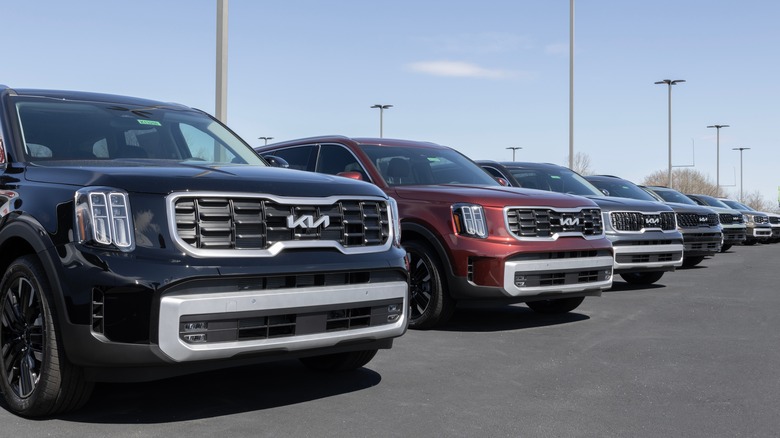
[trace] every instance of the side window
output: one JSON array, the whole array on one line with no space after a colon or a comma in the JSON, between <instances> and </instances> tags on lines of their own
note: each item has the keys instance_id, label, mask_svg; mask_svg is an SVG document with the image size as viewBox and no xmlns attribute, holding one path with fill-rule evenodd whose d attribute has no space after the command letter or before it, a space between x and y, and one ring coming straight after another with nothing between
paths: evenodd
<instances>
[{"instance_id":1,"label":"side window","mask_svg":"<svg viewBox=\"0 0 780 438\"><path fill-rule=\"evenodd\" d=\"M288 162L290 169L305 170L311 171L312 170L309 165L311 156L315 146L311 145L287 148L263 153L265 155L271 155L278 156Z\"/></svg>"},{"instance_id":2,"label":"side window","mask_svg":"<svg viewBox=\"0 0 780 438\"><path fill-rule=\"evenodd\" d=\"M348 171L361 173L363 180L367 181L367 175L355 156L347 149L343 146L330 144L321 146L316 168L316 172L334 175Z\"/></svg>"}]
</instances>

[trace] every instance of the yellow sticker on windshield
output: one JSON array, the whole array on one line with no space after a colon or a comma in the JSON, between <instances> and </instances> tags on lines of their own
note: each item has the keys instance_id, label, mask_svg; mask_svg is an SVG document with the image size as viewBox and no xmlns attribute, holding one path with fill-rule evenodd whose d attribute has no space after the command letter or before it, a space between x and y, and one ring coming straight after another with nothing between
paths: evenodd
<instances>
[{"instance_id":1,"label":"yellow sticker on windshield","mask_svg":"<svg viewBox=\"0 0 780 438\"><path fill-rule=\"evenodd\" d=\"M161 123L157 121L152 120L138 119L138 123L144 125L161 126Z\"/></svg>"}]
</instances>

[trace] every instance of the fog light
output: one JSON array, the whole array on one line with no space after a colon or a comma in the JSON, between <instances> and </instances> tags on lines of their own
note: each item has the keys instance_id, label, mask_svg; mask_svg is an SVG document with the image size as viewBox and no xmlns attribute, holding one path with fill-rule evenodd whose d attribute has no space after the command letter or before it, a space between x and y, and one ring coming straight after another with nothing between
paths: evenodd
<instances>
[{"instance_id":1,"label":"fog light","mask_svg":"<svg viewBox=\"0 0 780 438\"><path fill-rule=\"evenodd\" d=\"M527 277L524 275L515 275L515 286L520 287L525 287L526 285Z\"/></svg>"},{"instance_id":2,"label":"fog light","mask_svg":"<svg viewBox=\"0 0 780 438\"><path fill-rule=\"evenodd\" d=\"M191 343L205 343L206 341L206 334L187 334L183 336L184 340Z\"/></svg>"},{"instance_id":3,"label":"fog light","mask_svg":"<svg viewBox=\"0 0 780 438\"><path fill-rule=\"evenodd\" d=\"M612 270L608 270L610 269L604 271L605 280L609 280L612 276Z\"/></svg>"},{"instance_id":4,"label":"fog light","mask_svg":"<svg viewBox=\"0 0 780 438\"><path fill-rule=\"evenodd\" d=\"M390 304L389 306L388 304L387 311L389 313L400 313L401 311L401 305L397 304Z\"/></svg>"},{"instance_id":5,"label":"fog light","mask_svg":"<svg viewBox=\"0 0 780 438\"><path fill-rule=\"evenodd\" d=\"M208 323L206 322L189 322L183 324L183 330L187 332L208 330Z\"/></svg>"},{"instance_id":6,"label":"fog light","mask_svg":"<svg viewBox=\"0 0 780 438\"><path fill-rule=\"evenodd\" d=\"M390 323L397 321L400 317L402 315L396 314L391 314L393 315L388 315L387 320Z\"/></svg>"}]
</instances>

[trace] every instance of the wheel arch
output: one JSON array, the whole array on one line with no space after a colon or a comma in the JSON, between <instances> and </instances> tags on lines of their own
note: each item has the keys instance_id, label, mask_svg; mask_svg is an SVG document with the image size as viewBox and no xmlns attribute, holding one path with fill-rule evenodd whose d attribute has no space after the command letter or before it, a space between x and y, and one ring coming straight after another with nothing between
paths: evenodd
<instances>
[{"instance_id":1,"label":"wheel arch","mask_svg":"<svg viewBox=\"0 0 780 438\"><path fill-rule=\"evenodd\" d=\"M42 225L30 217L20 217L4 226L0 232L0 276L4 275L11 263L21 256L30 255L34 256L40 264L46 276L51 289L52 299L60 321L69 321L64 300L64 296L59 279L58 260L52 255L53 249L53 243Z\"/></svg>"},{"instance_id":2,"label":"wheel arch","mask_svg":"<svg viewBox=\"0 0 780 438\"><path fill-rule=\"evenodd\" d=\"M434 250L446 272L446 277L451 278L454 274L451 261L448 253L436 234L423 225L412 222L402 222L401 227L402 228L401 241L403 247L404 241L415 240L420 240L430 245Z\"/></svg>"}]
</instances>

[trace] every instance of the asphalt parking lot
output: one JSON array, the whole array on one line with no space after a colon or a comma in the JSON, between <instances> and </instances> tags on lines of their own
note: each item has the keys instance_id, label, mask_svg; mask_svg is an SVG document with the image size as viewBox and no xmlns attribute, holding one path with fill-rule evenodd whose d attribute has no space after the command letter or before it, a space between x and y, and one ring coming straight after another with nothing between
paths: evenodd
<instances>
[{"instance_id":1,"label":"asphalt parking lot","mask_svg":"<svg viewBox=\"0 0 780 438\"><path fill-rule=\"evenodd\" d=\"M555 317L537 315L522 305L490 309L458 311L450 324L436 331L410 331L388 351L381 351L368 367L353 373L332 376L309 372L293 361L138 384L99 384L90 402L78 412L46 420L25 420L0 409L0 437L69 437L318 436L701 437L763 437L778 436L780 396L780 290L777 286L780 244L737 247L696 267L671 273L651 288L635 288L618 279L613 289L599 298L589 298L573 313Z\"/></svg>"}]
</instances>

